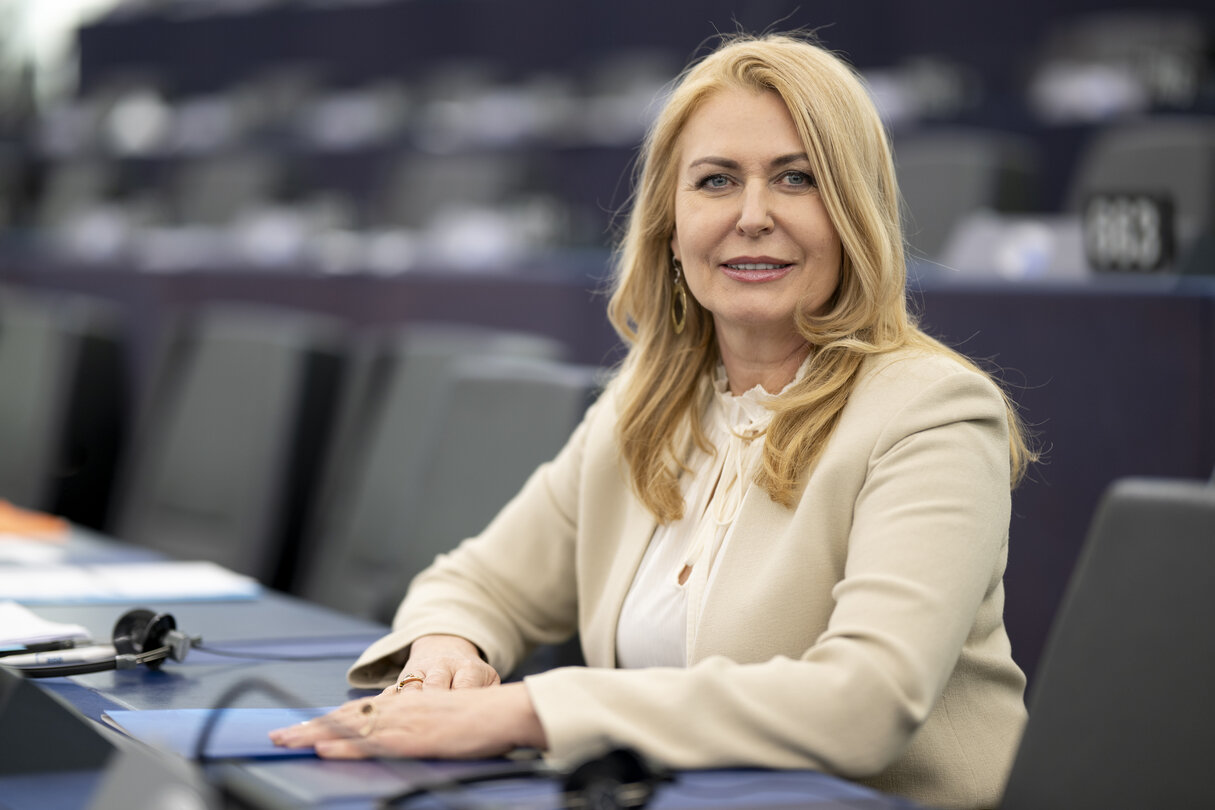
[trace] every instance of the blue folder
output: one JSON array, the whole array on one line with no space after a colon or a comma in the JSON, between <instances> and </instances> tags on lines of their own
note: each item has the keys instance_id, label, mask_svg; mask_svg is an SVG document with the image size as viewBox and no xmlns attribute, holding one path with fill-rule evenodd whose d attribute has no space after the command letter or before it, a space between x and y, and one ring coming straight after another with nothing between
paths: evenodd
<instances>
[{"instance_id":1,"label":"blue folder","mask_svg":"<svg viewBox=\"0 0 1215 810\"><path fill-rule=\"evenodd\" d=\"M269 758L315 756L312 749L289 749L273 745L268 736L269 731L315 718L336 707L322 708L238 708L216 709L112 710L102 713L102 720L146 743L192 759L196 755L200 737L209 718L218 713L210 737L201 753L204 759Z\"/></svg>"}]
</instances>

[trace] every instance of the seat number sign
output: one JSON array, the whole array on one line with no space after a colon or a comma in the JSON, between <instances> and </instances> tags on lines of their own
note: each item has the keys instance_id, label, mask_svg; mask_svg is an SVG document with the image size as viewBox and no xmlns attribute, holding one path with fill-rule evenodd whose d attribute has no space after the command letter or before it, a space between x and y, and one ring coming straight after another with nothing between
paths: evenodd
<instances>
[{"instance_id":1,"label":"seat number sign","mask_svg":"<svg viewBox=\"0 0 1215 810\"><path fill-rule=\"evenodd\" d=\"M1082 220L1085 254L1089 264L1094 270L1110 272L1154 272L1162 270L1171 262L1174 242L1173 234L1174 224L1172 201L1164 195L1137 193L1103 193L1091 195L1083 210Z\"/></svg>"}]
</instances>

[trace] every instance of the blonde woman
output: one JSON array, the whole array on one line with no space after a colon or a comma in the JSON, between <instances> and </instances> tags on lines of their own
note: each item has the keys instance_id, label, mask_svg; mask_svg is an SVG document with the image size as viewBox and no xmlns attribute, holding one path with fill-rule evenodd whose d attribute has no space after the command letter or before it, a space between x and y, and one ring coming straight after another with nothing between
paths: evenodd
<instances>
[{"instance_id":1,"label":"blonde woman","mask_svg":"<svg viewBox=\"0 0 1215 810\"><path fill-rule=\"evenodd\" d=\"M617 376L556 459L541 467L483 534L465 542L415 579L388 635L368 649L348 674L354 686L387 687L381 695L340 707L330 720L274 731L279 745L314 746L321 756L473 757L533 746L560 761L601 743L628 745L676 769L745 766L820 769L940 807L985 807L997 804L1024 723L1023 675L1012 659L1002 616L1011 489L1032 457L1010 404L984 372L921 333L907 313L898 196L886 134L863 86L845 63L806 38L775 36L733 38L683 74L646 140L634 204L618 258L609 315L631 349ZM579 631L587 667L557 669L508 685L499 682L534 645L560 641Z\"/></svg>"}]
</instances>

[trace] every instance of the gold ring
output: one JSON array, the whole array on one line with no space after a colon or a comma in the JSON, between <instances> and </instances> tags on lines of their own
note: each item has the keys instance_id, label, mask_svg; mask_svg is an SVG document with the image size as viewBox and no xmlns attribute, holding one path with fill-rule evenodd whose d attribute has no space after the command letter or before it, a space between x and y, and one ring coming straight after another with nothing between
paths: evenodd
<instances>
[{"instance_id":1,"label":"gold ring","mask_svg":"<svg viewBox=\"0 0 1215 810\"><path fill-rule=\"evenodd\" d=\"M367 737L373 732L378 718L378 708L372 700L368 700L361 705L359 709L360 714L367 718L367 722L358 732L361 737Z\"/></svg>"},{"instance_id":2,"label":"gold ring","mask_svg":"<svg viewBox=\"0 0 1215 810\"><path fill-rule=\"evenodd\" d=\"M396 691L400 692L408 685L412 683L424 683L424 678L410 673L403 676L398 682L396 686Z\"/></svg>"}]
</instances>

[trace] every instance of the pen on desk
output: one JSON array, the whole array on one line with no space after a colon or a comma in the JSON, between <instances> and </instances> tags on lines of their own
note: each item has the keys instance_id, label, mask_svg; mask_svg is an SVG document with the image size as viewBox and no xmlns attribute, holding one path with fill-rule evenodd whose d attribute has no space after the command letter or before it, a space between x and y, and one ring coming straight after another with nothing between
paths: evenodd
<instances>
[{"instance_id":1,"label":"pen on desk","mask_svg":"<svg viewBox=\"0 0 1215 810\"><path fill-rule=\"evenodd\" d=\"M4 657L22 654L38 653L69 649L86 644L91 644L91 641L76 639L63 639L51 641L22 645L4 646L0 647L0 657Z\"/></svg>"},{"instance_id":2,"label":"pen on desk","mask_svg":"<svg viewBox=\"0 0 1215 810\"><path fill-rule=\"evenodd\" d=\"M116 653L115 647L111 645L95 645L61 650L8 656L3 661L4 666L20 668L25 667L34 667L67 664L87 664L101 662L115 657Z\"/></svg>"}]
</instances>

